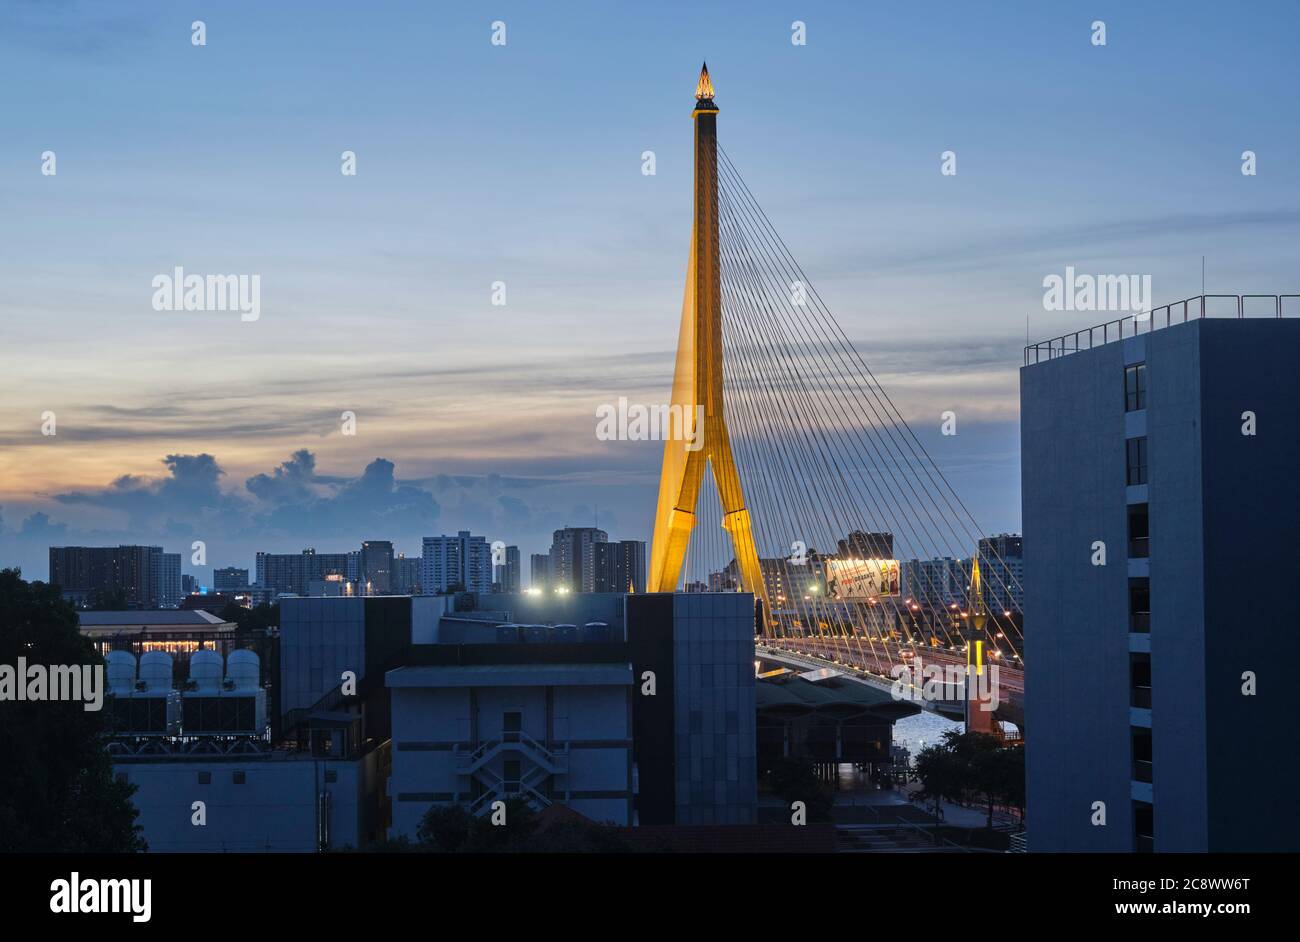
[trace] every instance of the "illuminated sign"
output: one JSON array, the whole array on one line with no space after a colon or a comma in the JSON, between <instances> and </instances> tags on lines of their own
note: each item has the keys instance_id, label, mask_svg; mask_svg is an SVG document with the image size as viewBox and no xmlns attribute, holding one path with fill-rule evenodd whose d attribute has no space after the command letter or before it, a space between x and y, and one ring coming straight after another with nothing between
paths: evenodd
<instances>
[{"instance_id":1,"label":"illuminated sign","mask_svg":"<svg viewBox=\"0 0 1300 942\"><path fill-rule=\"evenodd\" d=\"M825 565L828 597L843 600L861 600L900 595L900 568L898 560L886 559L827 559Z\"/></svg>"}]
</instances>

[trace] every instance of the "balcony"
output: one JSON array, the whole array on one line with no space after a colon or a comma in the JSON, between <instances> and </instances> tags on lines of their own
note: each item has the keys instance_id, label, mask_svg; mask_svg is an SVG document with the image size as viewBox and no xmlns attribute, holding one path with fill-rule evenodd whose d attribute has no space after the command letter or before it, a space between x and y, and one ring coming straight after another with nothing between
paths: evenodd
<instances>
[{"instance_id":1,"label":"balcony","mask_svg":"<svg viewBox=\"0 0 1300 942\"><path fill-rule=\"evenodd\" d=\"M1153 782L1152 775L1152 762L1148 760L1134 760L1133 765L1133 779L1138 782L1149 784Z\"/></svg>"}]
</instances>

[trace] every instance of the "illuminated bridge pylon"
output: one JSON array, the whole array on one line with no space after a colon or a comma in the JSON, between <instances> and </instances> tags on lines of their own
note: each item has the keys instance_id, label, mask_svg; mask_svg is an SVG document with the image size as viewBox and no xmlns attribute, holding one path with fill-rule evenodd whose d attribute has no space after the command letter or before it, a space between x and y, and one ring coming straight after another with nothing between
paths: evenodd
<instances>
[{"instance_id":1,"label":"illuminated bridge pylon","mask_svg":"<svg viewBox=\"0 0 1300 942\"><path fill-rule=\"evenodd\" d=\"M706 68L700 75L694 111L694 214L670 409L684 420L685 433L665 441L648 578L649 591L738 590L752 592L763 604L762 634L811 656L888 676L892 668L917 661L962 667L971 653L1021 679L1021 594L1015 561L1006 544L988 540L781 239L718 140L714 89Z\"/></svg>"},{"instance_id":2,"label":"illuminated bridge pylon","mask_svg":"<svg viewBox=\"0 0 1300 942\"><path fill-rule=\"evenodd\" d=\"M696 91L695 126L694 216L671 405L683 419L683 434L666 437L648 581L649 592L676 590L696 519L696 510L707 467L712 466L715 486L721 502L723 527L729 533L742 587L767 603L750 519L727 428L723 398L721 257L720 253L717 113L707 65L703 66Z\"/></svg>"}]
</instances>

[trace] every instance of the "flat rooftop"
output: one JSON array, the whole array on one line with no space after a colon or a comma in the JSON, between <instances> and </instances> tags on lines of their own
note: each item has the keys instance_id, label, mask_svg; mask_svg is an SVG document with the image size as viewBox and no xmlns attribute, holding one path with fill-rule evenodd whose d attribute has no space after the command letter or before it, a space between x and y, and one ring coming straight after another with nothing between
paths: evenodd
<instances>
[{"instance_id":1,"label":"flat rooftop","mask_svg":"<svg viewBox=\"0 0 1300 942\"><path fill-rule=\"evenodd\" d=\"M1024 366L1029 366L1178 324L1205 318L1227 319L1300 318L1300 295L1253 295L1200 295L1152 309L1149 313L1137 313L1025 346Z\"/></svg>"}]
</instances>

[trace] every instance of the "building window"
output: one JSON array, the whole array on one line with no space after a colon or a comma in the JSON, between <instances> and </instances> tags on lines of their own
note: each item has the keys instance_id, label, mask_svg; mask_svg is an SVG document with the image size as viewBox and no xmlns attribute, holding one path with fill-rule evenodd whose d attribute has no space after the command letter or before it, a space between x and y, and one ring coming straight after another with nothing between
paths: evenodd
<instances>
[{"instance_id":1,"label":"building window","mask_svg":"<svg viewBox=\"0 0 1300 942\"><path fill-rule=\"evenodd\" d=\"M337 770L326 770L324 776L325 783L337 783Z\"/></svg>"},{"instance_id":2,"label":"building window","mask_svg":"<svg viewBox=\"0 0 1300 942\"><path fill-rule=\"evenodd\" d=\"M1146 368L1145 363L1125 367L1125 412L1146 409Z\"/></svg>"},{"instance_id":3,"label":"building window","mask_svg":"<svg viewBox=\"0 0 1300 942\"><path fill-rule=\"evenodd\" d=\"M1147 441L1145 437L1129 439L1126 442L1126 461L1127 467L1126 484L1130 486L1147 484Z\"/></svg>"},{"instance_id":4,"label":"building window","mask_svg":"<svg viewBox=\"0 0 1300 942\"><path fill-rule=\"evenodd\" d=\"M1128 506L1128 555L1130 559L1149 558L1149 511L1147 503Z\"/></svg>"},{"instance_id":5,"label":"building window","mask_svg":"<svg viewBox=\"0 0 1300 942\"><path fill-rule=\"evenodd\" d=\"M1134 847L1135 851L1141 853L1149 853L1154 852L1154 820L1153 807L1151 803L1140 801L1136 801L1132 803L1133 809L1134 833L1135 842Z\"/></svg>"},{"instance_id":6,"label":"building window","mask_svg":"<svg viewBox=\"0 0 1300 942\"><path fill-rule=\"evenodd\" d=\"M1153 782L1152 745L1152 735L1150 729L1138 727L1131 727L1132 757L1132 778L1136 781L1149 784Z\"/></svg>"},{"instance_id":7,"label":"building window","mask_svg":"<svg viewBox=\"0 0 1300 942\"><path fill-rule=\"evenodd\" d=\"M211 784L211 771L202 771L198 773L198 784L203 785Z\"/></svg>"},{"instance_id":8,"label":"building window","mask_svg":"<svg viewBox=\"0 0 1300 942\"><path fill-rule=\"evenodd\" d=\"M233 784L238 785L242 785L246 783L246 775L244 771L234 771L232 774Z\"/></svg>"},{"instance_id":9,"label":"building window","mask_svg":"<svg viewBox=\"0 0 1300 942\"><path fill-rule=\"evenodd\" d=\"M1130 702L1131 706L1144 709L1151 709L1151 662L1149 653L1130 653L1130 691L1131 695Z\"/></svg>"},{"instance_id":10,"label":"building window","mask_svg":"<svg viewBox=\"0 0 1300 942\"><path fill-rule=\"evenodd\" d=\"M1129 584L1130 632L1146 633L1150 631L1150 595L1149 578L1130 578Z\"/></svg>"}]
</instances>

